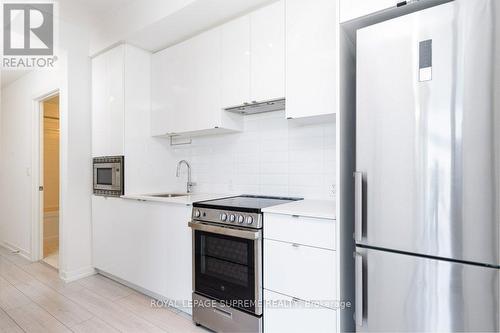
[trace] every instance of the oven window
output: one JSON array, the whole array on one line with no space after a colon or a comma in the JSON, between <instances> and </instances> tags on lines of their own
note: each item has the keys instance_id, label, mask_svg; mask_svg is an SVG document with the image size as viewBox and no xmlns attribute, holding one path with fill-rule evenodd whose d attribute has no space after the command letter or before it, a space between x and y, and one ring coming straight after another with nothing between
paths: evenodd
<instances>
[{"instance_id":1,"label":"oven window","mask_svg":"<svg viewBox=\"0 0 500 333\"><path fill-rule=\"evenodd\" d=\"M229 305L254 313L255 309L255 267L254 240L245 239L195 230L195 291L218 300L223 301L230 302Z\"/></svg>"},{"instance_id":2,"label":"oven window","mask_svg":"<svg viewBox=\"0 0 500 333\"><path fill-rule=\"evenodd\" d=\"M97 184L102 185L113 185L112 178L112 168L97 168Z\"/></svg>"}]
</instances>

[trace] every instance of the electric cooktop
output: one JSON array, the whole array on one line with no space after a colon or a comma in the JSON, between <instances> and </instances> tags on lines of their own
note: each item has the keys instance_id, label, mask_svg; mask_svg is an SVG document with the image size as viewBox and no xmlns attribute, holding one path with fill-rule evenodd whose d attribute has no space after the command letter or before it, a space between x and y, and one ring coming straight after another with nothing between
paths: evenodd
<instances>
[{"instance_id":1,"label":"electric cooktop","mask_svg":"<svg viewBox=\"0 0 500 333\"><path fill-rule=\"evenodd\" d=\"M277 197L267 196L245 195L237 196L213 200L204 201L193 203L193 207L237 211L255 213L260 213L263 208L274 206L294 201L302 200L304 198Z\"/></svg>"}]
</instances>

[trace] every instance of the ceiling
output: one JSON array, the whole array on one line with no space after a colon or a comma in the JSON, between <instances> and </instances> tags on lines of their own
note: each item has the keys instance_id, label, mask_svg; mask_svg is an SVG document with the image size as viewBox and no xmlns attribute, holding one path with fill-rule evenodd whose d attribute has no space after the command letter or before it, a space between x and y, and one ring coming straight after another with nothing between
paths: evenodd
<instances>
[{"instance_id":1,"label":"ceiling","mask_svg":"<svg viewBox=\"0 0 500 333\"><path fill-rule=\"evenodd\" d=\"M9 71L2 70L0 75L1 77L1 88L3 88L30 72L27 70L7 70Z\"/></svg>"},{"instance_id":2,"label":"ceiling","mask_svg":"<svg viewBox=\"0 0 500 333\"><path fill-rule=\"evenodd\" d=\"M135 0L64 0L65 3L71 3L85 7L88 11L93 12L108 12L114 9L119 8L128 4Z\"/></svg>"}]
</instances>

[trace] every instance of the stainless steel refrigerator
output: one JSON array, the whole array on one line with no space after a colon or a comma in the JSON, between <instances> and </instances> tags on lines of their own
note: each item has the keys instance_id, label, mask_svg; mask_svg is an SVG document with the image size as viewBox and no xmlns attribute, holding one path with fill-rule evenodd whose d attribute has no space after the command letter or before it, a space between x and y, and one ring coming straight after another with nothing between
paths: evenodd
<instances>
[{"instance_id":1,"label":"stainless steel refrigerator","mask_svg":"<svg viewBox=\"0 0 500 333\"><path fill-rule=\"evenodd\" d=\"M499 29L498 0L458 0L360 29L357 33L357 71L355 207L356 329L361 332L380 331L500 331L500 303L500 88Z\"/></svg>"}]
</instances>

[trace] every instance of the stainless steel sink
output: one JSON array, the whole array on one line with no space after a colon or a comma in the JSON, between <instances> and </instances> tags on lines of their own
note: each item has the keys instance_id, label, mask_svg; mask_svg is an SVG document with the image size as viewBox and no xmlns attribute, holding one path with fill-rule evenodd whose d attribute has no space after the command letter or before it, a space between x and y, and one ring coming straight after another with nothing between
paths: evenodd
<instances>
[{"instance_id":1,"label":"stainless steel sink","mask_svg":"<svg viewBox=\"0 0 500 333\"><path fill-rule=\"evenodd\" d=\"M171 193L168 193L164 194L153 194L149 196L154 197L168 198L179 197L188 196L188 194Z\"/></svg>"}]
</instances>

